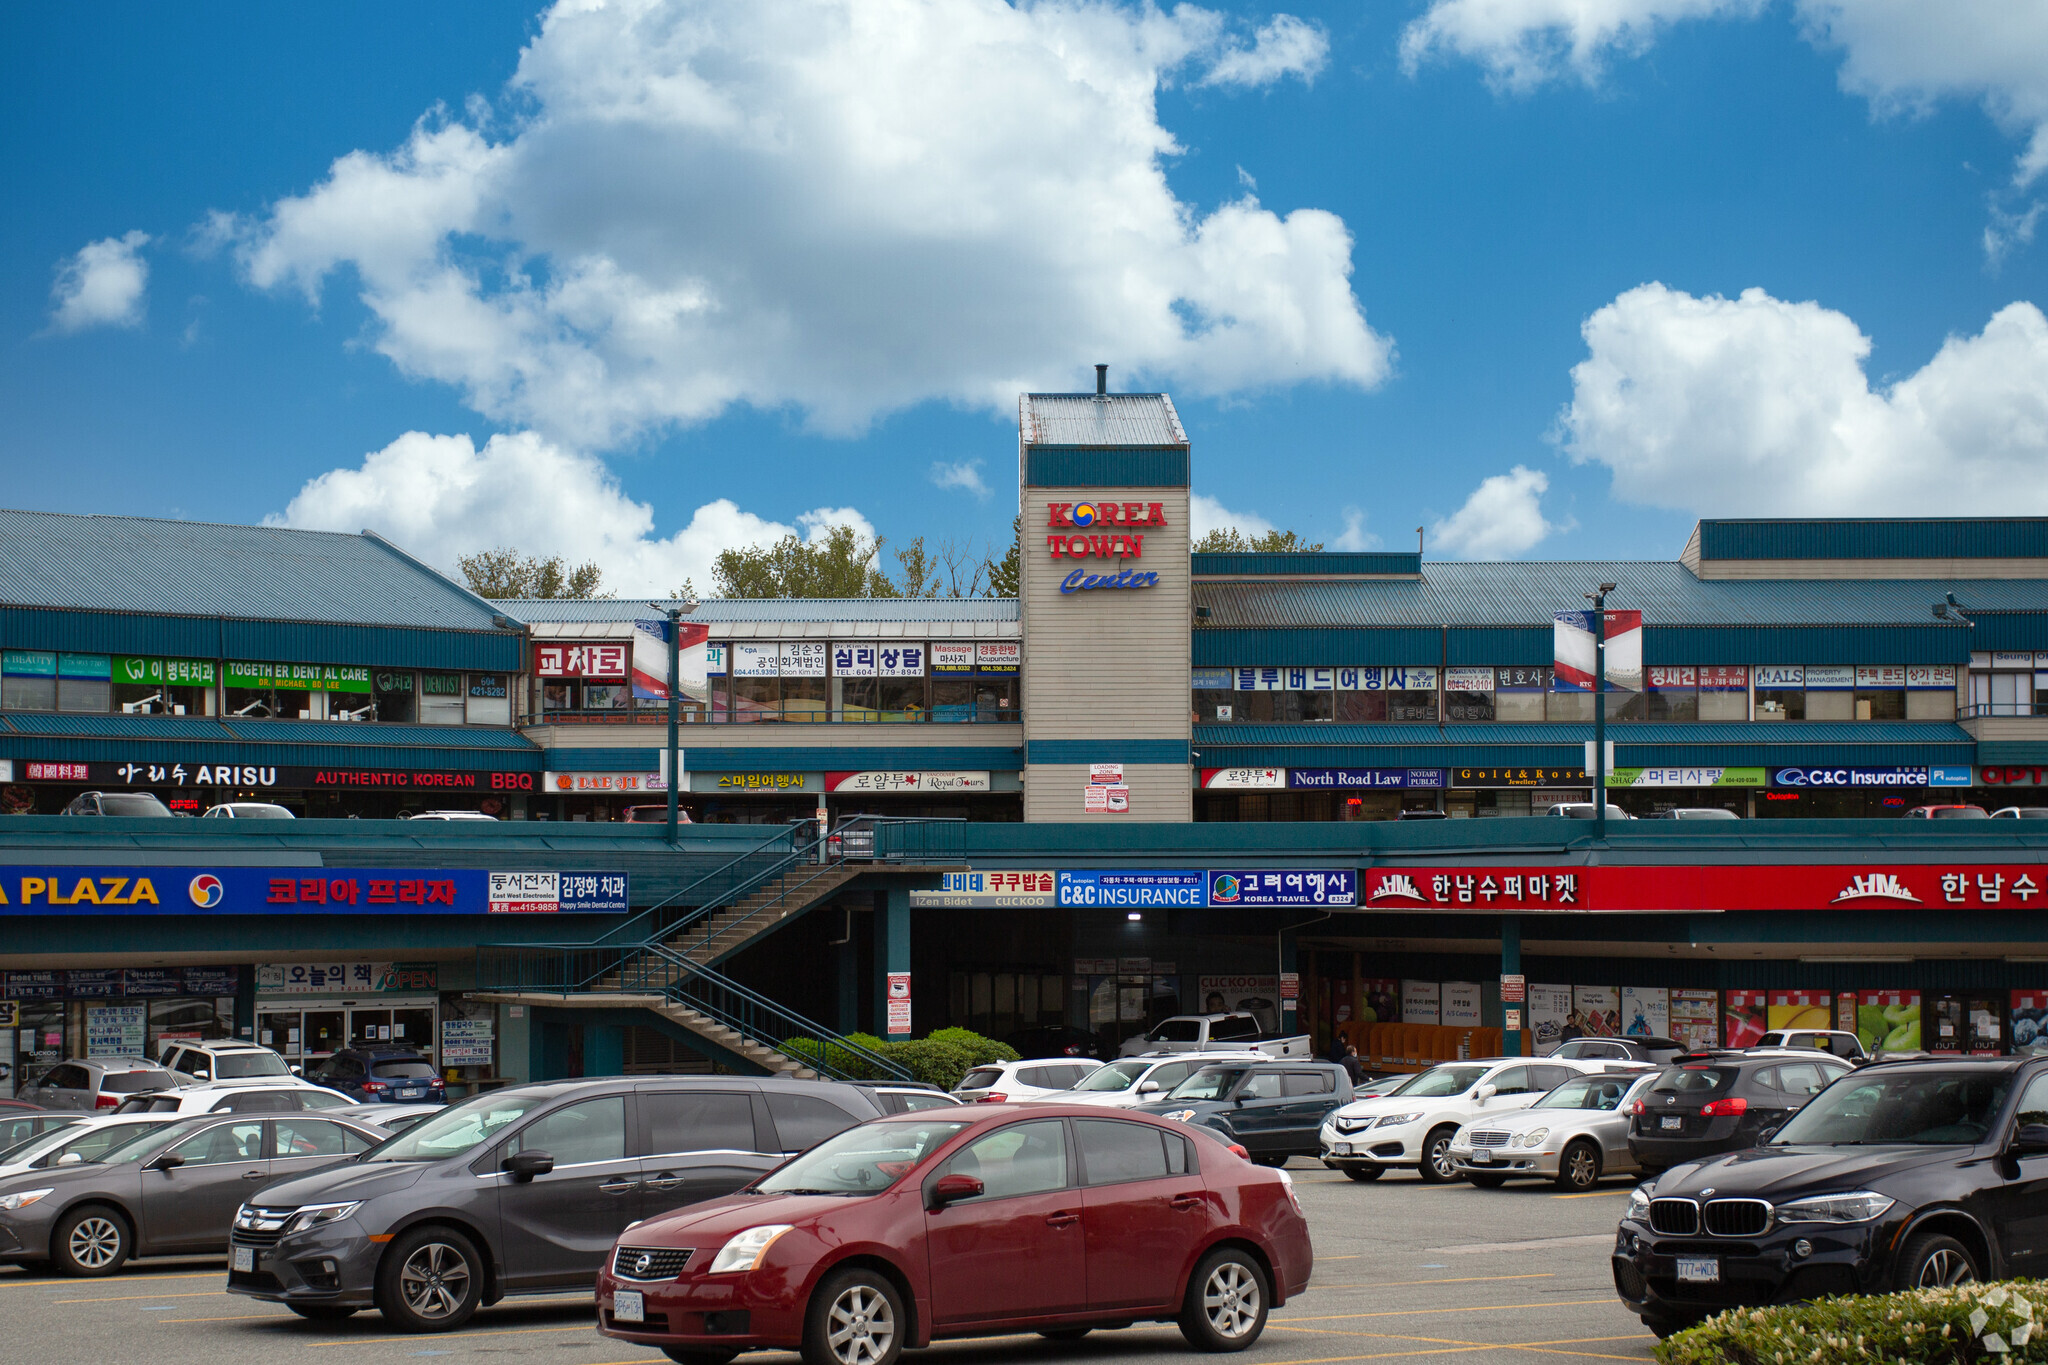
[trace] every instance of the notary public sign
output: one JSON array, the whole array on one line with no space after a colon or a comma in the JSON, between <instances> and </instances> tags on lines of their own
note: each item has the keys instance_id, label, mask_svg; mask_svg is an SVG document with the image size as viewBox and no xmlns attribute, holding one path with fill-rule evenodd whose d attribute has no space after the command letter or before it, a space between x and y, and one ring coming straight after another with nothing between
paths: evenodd
<instances>
[{"instance_id":1,"label":"notary public sign","mask_svg":"<svg viewBox=\"0 0 2048 1365\"><path fill-rule=\"evenodd\" d=\"M1865 864L1808 865L1592 867L1378 868L1366 871L1361 902L1367 909L1526 910L1573 912L1679 912L2027 907L2048 903L2048 866L2025 864Z\"/></svg>"}]
</instances>

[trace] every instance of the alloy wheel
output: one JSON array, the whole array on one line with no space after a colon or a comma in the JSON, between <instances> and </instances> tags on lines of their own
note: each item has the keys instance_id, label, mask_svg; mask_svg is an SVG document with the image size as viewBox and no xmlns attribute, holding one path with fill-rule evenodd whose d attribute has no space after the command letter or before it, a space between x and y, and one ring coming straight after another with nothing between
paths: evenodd
<instances>
[{"instance_id":1,"label":"alloy wheel","mask_svg":"<svg viewBox=\"0 0 2048 1365\"><path fill-rule=\"evenodd\" d=\"M467 1260L457 1249L443 1242L434 1241L422 1244L407 1257L399 1276L399 1287L408 1308L425 1321L445 1318L458 1310L468 1295L471 1273Z\"/></svg>"},{"instance_id":2,"label":"alloy wheel","mask_svg":"<svg viewBox=\"0 0 2048 1365\"><path fill-rule=\"evenodd\" d=\"M1937 1249L1922 1262L1916 1282L1916 1288L1949 1287L1974 1281L1975 1276L1969 1261L1961 1252L1945 1247Z\"/></svg>"},{"instance_id":3,"label":"alloy wheel","mask_svg":"<svg viewBox=\"0 0 2048 1365\"><path fill-rule=\"evenodd\" d=\"M1582 1189L1590 1188L1597 1180L1597 1166L1591 1150L1583 1146L1574 1148L1567 1156L1567 1176L1574 1187Z\"/></svg>"},{"instance_id":4,"label":"alloy wheel","mask_svg":"<svg viewBox=\"0 0 2048 1365\"><path fill-rule=\"evenodd\" d=\"M1212 1271L1204 1287L1203 1308L1213 1329L1223 1338L1234 1340L1245 1335L1258 1323L1260 1311L1260 1290L1257 1280L1244 1266L1233 1261L1225 1261Z\"/></svg>"},{"instance_id":5,"label":"alloy wheel","mask_svg":"<svg viewBox=\"0 0 2048 1365\"><path fill-rule=\"evenodd\" d=\"M1439 1138L1430 1143L1426 1159L1440 1179L1447 1181L1455 1177L1457 1173L1455 1163L1450 1155L1452 1138L1448 1135Z\"/></svg>"},{"instance_id":6,"label":"alloy wheel","mask_svg":"<svg viewBox=\"0 0 2048 1365\"><path fill-rule=\"evenodd\" d=\"M121 1229L108 1217L92 1215L80 1220L73 1228L67 1240L67 1250L75 1263L86 1270L100 1270L108 1266L119 1255L122 1239Z\"/></svg>"},{"instance_id":7,"label":"alloy wheel","mask_svg":"<svg viewBox=\"0 0 2048 1365\"><path fill-rule=\"evenodd\" d=\"M896 1333L893 1311L886 1297L875 1286L854 1283L843 1290L833 1302L828 1314L827 1334L833 1356L845 1365L872 1365L888 1354Z\"/></svg>"}]
</instances>

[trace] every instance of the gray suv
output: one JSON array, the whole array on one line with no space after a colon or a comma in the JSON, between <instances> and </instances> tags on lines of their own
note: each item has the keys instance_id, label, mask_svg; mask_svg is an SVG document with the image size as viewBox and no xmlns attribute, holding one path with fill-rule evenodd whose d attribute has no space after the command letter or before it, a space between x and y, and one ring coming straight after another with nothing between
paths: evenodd
<instances>
[{"instance_id":1,"label":"gray suv","mask_svg":"<svg viewBox=\"0 0 2048 1365\"><path fill-rule=\"evenodd\" d=\"M35 1081L23 1087L18 1097L51 1109L94 1111L112 1110L134 1096L177 1088L181 1080L173 1072L145 1058L106 1057L62 1062L54 1066Z\"/></svg>"},{"instance_id":2,"label":"gray suv","mask_svg":"<svg viewBox=\"0 0 2048 1365\"><path fill-rule=\"evenodd\" d=\"M334 1321L374 1305L393 1326L411 1333L450 1330L508 1294L590 1289L613 1242L631 1223L737 1190L793 1155L883 1112L864 1089L838 1083L723 1077L621 1077L530 1084L472 1097L404 1131L352 1162L261 1189L237 1212L230 1247L228 1290L283 1304L312 1321Z\"/></svg>"}]
</instances>

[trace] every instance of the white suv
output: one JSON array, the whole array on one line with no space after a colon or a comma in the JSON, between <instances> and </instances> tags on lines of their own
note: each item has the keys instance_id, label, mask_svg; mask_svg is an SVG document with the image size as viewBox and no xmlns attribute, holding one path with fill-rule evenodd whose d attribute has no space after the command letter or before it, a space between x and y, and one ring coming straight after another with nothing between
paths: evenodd
<instances>
[{"instance_id":1,"label":"white suv","mask_svg":"<svg viewBox=\"0 0 2048 1365\"><path fill-rule=\"evenodd\" d=\"M1450 1149L1458 1128L1475 1117L1521 1110L1574 1075L1601 1072L1609 1063L1551 1058L1496 1058L1438 1064L1389 1093L1341 1106L1325 1120L1319 1133L1323 1164L1361 1182L1376 1179L1388 1168L1415 1168L1425 1182L1438 1183L1454 1179L1458 1173Z\"/></svg>"},{"instance_id":2,"label":"white suv","mask_svg":"<svg viewBox=\"0 0 2048 1365\"><path fill-rule=\"evenodd\" d=\"M996 1102L1042 1099L1077 1087L1088 1075L1102 1067L1102 1062L1086 1058L1060 1058L1023 1060L976 1066L967 1073L951 1093L956 1100L963 1102Z\"/></svg>"},{"instance_id":3,"label":"white suv","mask_svg":"<svg viewBox=\"0 0 2048 1365\"><path fill-rule=\"evenodd\" d=\"M161 1091L124 1102L117 1112L150 1114L259 1113L333 1109L353 1106L359 1102L349 1096L291 1076L240 1081L204 1082L176 1089Z\"/></svg>"},{"instance_id":4,"label":"white suv","mask_svg":"<svg viewBox=\"0 0 2048 1365\"><path fill-rule=\"evenodd\" d=\"M180 1084L189 1085L197 1082L262 1078L288 1079L294 1074L282 1056L273 1050L256 1044L230 1040L212 1041L179 1040L165 1044L159 1059L162 1065L178 1074Z\"/></svg>"},{"instance_id":5,"label":"white suv","mask_svg":"<svg viewBox=\"0 0 2048 1365\"><path fill-rule=\"evenodd\" d=\"M1076 1088L1044 1097L1046 1101L1127 1108L1160 1101L1182 1081L1205 1066L1220 1062L1271 1062L1273 1057L1259 1052L1221 1051L1210 1053L1176 1053L1126 1057L1093 1070Z\"/></svg>"}]
</instances>

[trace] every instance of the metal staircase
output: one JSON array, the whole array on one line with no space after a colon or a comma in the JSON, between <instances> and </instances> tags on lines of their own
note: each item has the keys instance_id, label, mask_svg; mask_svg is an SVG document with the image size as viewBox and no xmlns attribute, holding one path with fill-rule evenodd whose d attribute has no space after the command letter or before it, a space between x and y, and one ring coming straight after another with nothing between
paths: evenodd
<instances>
[{"instance_id":1,"label":"metal staircase","mask_svg":"<svg viewBox=\"0 0 2048 1365\"><path fill-rule=\"evenodd\" d=\"M854 817L819 839L807 837L810 826L789 826L591 942L488 946L478 948L476 999L587 1009L648 1009L710 1046L764 1071L799 1078L910 1078L904 1068L720 973L715 966L834 895L874 865L845 861L847 850L871 850L877 822L876 817ZM784 1039L811 1038L824 1046L817 1058L797 1057L781 1050Z\"/></svg>"}]
</instances>

